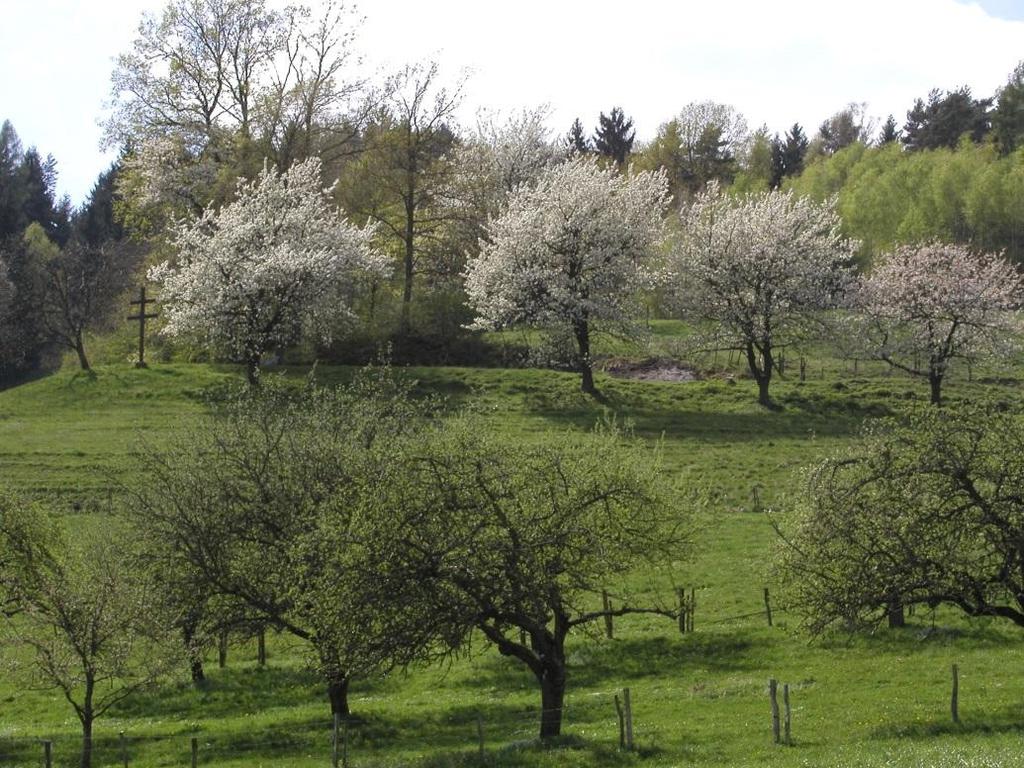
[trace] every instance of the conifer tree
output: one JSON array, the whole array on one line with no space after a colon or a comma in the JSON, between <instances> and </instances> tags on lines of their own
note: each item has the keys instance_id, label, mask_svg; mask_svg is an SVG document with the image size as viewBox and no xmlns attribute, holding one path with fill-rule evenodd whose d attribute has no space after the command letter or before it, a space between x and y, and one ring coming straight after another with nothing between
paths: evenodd
<instances>
[{"instance_id":1,"label":"conifer tree","mask_svg":"<svg viewBox=\"0 0 1024 768\"><path fill-rule=\"evenodd\" d=\"M1005 155L1024 145L1024 61L1021 61L1011 74L1005 86L997 94L998 103L992 114L992 127L1001 153Z\"/></svg>"},{"instance_id":2,"label":"conifer tree","mask_svg":"<svg viewBox=\"0 0 1024 768\"><path fill-rule=\"evenodd\" d=\"M632 118L627 119L622 109L615 106L607 117L602 111L599 117L599 123L594 136L594 147L598 154L611 158L619 165L624 165L631 151L635 138L635 132Z\"/></svg>"},{"instance_id":3,"label":"conifer tree","mask_svg":"<svg viewBox=\"0 0 1024 768\"><path fill-rule=\"evenodd\" d=\"M584 131L582 123L578 117L574 121L571 128L565 139L565 144L570 153L583 155L591 151L591 144Z\"/></svg>"},{"instance_id":4,"label":"conifer tree","mask_svg":"<svg viewBox=\"0 0 1024 768\"><path fill-rule=\"evenodd\" d=\"M772 188L777 188L785 177L799 174L803 169L809 142L805 133L799 123L794 123L790 130L786 132L784 140L780 140L778 136L774 138L772 147L773 167Z\"/></svg>"},{"instance_id":5,"label":"conifer tree","mask_svg":"<svg viewBox=\"0 0 1024 768\"><path fill-rule=\"evenodd\" d=\"M887 118L880 131L878 139L878 145L883 146L899 140L901 132L898 128L895 119L891 113Z\"/></svg>"}]
</instances>

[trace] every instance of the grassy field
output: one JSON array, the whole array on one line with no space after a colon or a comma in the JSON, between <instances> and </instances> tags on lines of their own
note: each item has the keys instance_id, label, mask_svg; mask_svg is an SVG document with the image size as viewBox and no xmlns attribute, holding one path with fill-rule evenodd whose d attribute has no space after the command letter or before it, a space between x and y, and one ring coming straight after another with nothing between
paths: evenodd
<instances>
[{"instance_id":1,"label":"grassy field","mask_svg":"<svg viewBox=\"0 0 1024 768\"><path fill-rule=\"evenodd\" d=\"M924 384L847 361L815 358L803 385L790 376L773 388L780 410L759 408L753 382L719 377L692 383L640 382L597 377L607 402L582 397L575 375L548 371L451 368L409 369L421 388L484 409L492 429L520 439L541 439L548 430L584 429L609 412L664 448L666 472L710 501L698 507L691 492L680 493L680 513L693 513L699 523L695 546L673 565L673 579L696 589L695 633L681 635L670 621L643 618L617 621L614 641L583 635L571 639L565 739L554 748L534 744L539 693L525 670L479 645L477 655L445 667L422 667L353 685L348 761L352 766L620 766L999 766L1020 764L1024 717L1024 634L993 620L966 620L946 610L916 612L906 629L810 641L785 609L772 568L773 536L764 508L782 509L799 486L798 468L853 439L864 420L928 402ZM90 376L65 371L0 393L0 483L55 504L82 525L96 525L117 505L118 484L136 482L130 454L143 444L156 444L203 412L203 394L236 373L206 365L164 364L142 371L111 363ZM329 711L301 646L283 636L270 636L268 667L258 668L252 643L233 647L225 670L210 659L207 684L197 689L182 676L127 701L97 725L97 765L121 764L121 730L132 765L189 765L189 738L198 737L202 766L318 766L330 761ZM57 692L32 690L6 677L0 681L0 765L40 765L40 738L54 739L58 765L75 760L77 720ZM950 404L984 398L1024 411L1022 381L1005 375L995 382L953 381L948 390ZM794 746L772 746L766 685L770 676L792 685ZM627 685L632 691L637 751L620 753L613 695ZM951 663L961 667L961 723L954 727L948 713ZM761 601L765 585L776 594L775 626L768 628ZM351 370L321 367L316 374L324 382L342 380ZM478 753L478 717L483 726L485 755Z\"/></svg>"}]
</instances>

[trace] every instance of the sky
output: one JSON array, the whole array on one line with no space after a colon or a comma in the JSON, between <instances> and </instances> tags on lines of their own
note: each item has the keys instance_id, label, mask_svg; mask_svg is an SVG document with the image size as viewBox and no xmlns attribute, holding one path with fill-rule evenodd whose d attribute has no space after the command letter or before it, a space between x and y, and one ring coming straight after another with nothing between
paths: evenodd
<instances>
[{"instance_id":1,"label":"sky","mask_svg":"<svg viewBox=\"0 0 1024 768\"><path fill-rule=\"evenodd\" d=\"M566 0L360 0L357 11L365 17L355 42L369 70L382 74L407 63L433 58L440 63L442 77L452 83L468 71L461 121L471 124L479 107L507 112L549 103L552 132L564 133L577 115L590 130L601 112L620 105L635 122L639 139L652 139L659 126L691 101L712 100L733 105L753 128L762 124L779 133L798 121L811 134L824 119L851 102L867 102L868 113L882 119L891 112L902 125L908 108L931 89L970 86L976 97L992 95L1024 55L1024 0L860 0L856 4L810 0L592 0L589 4ZM79 204L115 154L100 151L101 124L109 98L112 57L129 48L143 10L158 11L166 0L3 0L3 22L0 29L0 119L10 119L24 144L54 155L58 163L58 190Z\"/></svg>"}]
</instances>

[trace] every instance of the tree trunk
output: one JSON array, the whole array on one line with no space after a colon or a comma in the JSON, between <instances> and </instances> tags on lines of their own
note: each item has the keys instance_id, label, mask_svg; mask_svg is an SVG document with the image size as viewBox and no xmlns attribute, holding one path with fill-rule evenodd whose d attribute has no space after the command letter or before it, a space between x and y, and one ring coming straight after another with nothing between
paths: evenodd
<instances>
[{"instance_id":1,"label":"tree trunk","mask_svg":"<svg viewBox=\"0 0 1024 768\"><path fill-rule=\"evenodd\" d=\"M413 277L414 273L415 239L415 168L412 164L408 179L407 196L405 200L405 211L406 217L404 237L404 281L399 333L403 341L407 336L410 329L410 313Z\"/></svg>"},{"instance_id":2,"label":"tree trunk","mask_svg":"<svg viewBox=\"0 0 1024 768\"><path fill-rule=\"evenodd\" d=\"M943 376L939 373L933 371L929 373L929 379L931 395L930 400L931 404L940 407L942 403L941 400L941 388Z\"/></svg>"},{"instance_id":3,"label":"tree trunk","mask_svg":"<svg viewBox=\"0 0 1024 768\"><path fill-rule=\"evenodd\" d=\"M191 678L194 683L199 683L205 681L205 675L203 665L202 651L194 646L195 635L197 630L198 622L193 616L187 616L184 621L182 627L182 635L184 644L189 658L190 666Z\"/></svg>"},{"instance_id":4,"label":"tree trunk","mask_svg":"<svg viewBox=\"0 0 1024 768\"><path fill-rule=\"evenodd\" d=\"M350 713L348 701L349 678L346 676L338 675L328 680L327 691L328 697L330 702L332 715L337 714L343 717L348 717Z\"/></svg>"},{"instance_id":5,"label":"tree trunk","mask_svg":"<svg viewBox=\"0 0 1024 768\"><path fill-rule=\"evenodd\" d=\"M260 355L250 355L246 360L246 377L250 386L255 387L259 385Z\"/></svg>"},{"instance_id":6,"label":"tree trunk","mask_svg":"<svg viewBox=\"0 0 1024 768\"><path fill-rule=\"evenodd\" d=\"M898 596L891 596L887 604L887 610L888 626L891 628L901 628L905 626L905 616L904 607Z\"/></svg>"},{"instance_id":7,"label":"tree trunk","mask_svg":"<svg viewBox=\"0 0 1024 768\"><path fill-rule=\"evenodd\" d=\"M92 703L95 683L91 674L87 674L85 682L85 695L83 705L79 714L82 727L82 743L79 768L91 768L93 745L92 740L94 715Z\"/></svg>"},{"instance_id":8,"label":"tree trunk","mask_svg":"<svg viewBox=\"0 0 1024 768\"><path fill-rule=\"evenodd\" d=\"M597 394L597 390L594 384L590 355L589 325L585 318L574 323L574 333L578 346L578 352L579 358L578 365L581 375L581 390L585 393L591 395Z\"/></svg>"},{"instance_id":9,"label":"tree trunk","mask_svg":"<svg viewBox=\"0 0 1024 768\"><path fill-rule=\"evenodd\" d=\"M542 706L540 729L540 739L544 740L559 737L561 730L564 697L566 684L566 672L564 663L560 663L554 658L549 663L545 664L544 671L539 680L541 688Z\"/></svg>"},{"instance_id":10,"label":"tree trunk","mask_svg":"<svg viewBox=\"0 0 1024 768\"><path fill-rule=\"evenodd\" d=\"M75 339L75 349L80 365L82 371L91 371L91 366L86 354L84 343L81 333L77 333Z\"/></svg>"},{"instance_id":11,"label":"tree trunk","mask_svg":"<svg viewBox=\"0 0 1024 768\"><path fill-rule=\"evenodd\" d=\"M748 365L752 375L758 385L759 393L758 401L761 406L769 407L773 406L769 393L769 388L774 362L770 343L764 344L762 351L762 366L758 365L756 352L753 343L748 342L746 346Z\"/></svg>"}]
</instances>

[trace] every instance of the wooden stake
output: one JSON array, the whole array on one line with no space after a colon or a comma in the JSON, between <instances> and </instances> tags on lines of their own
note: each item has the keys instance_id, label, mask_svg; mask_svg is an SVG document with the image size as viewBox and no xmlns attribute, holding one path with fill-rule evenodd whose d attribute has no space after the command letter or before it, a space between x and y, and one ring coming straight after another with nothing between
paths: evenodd
<instances>
[{"instance_id":1,"label":"wooden stake","mask_svg":"<svg viewBox=\"0 0 1024 768\"><path fill-rule=\"evenodd\" d=\"M778 682L773 678L769 680L769 694L771 709L773 741L775 744L779 744L781 740L780 731L780 712L777 697Z\"/></svg>"},{"instance_id":2,"label":"wooden stake","mask_svg":"<svg viewBox=\"0 0 1024 768\"><path fill-rule=\"evenodd\" d=\"M602 590L603 611L605 612L604 621L605 622L606 636L609 639L613 639L613 618L610 614L612 607L610 596L606 590Z\"/></svg>"},{"instance_id":3,"label":"wooden stake","mask_svg":"<svg viewBox=\"0 0 1024 768\"><path fill-rule=\"evenodd\" d=\"M218 643L218 664L219 668L226 668L228 649L228 635L227 631L223 631L219 634Z\"/></svg>"},{"instance_id":4,"label":"wooden stake","mask_svg":"<svg viewBox=\"0 0 1024 768\"><path fill-rule=\"evenodd\" d=\"M784 721L784 742L787 746L791 744L791 711L789 691L789 684L784 684L783 689Z\"/></svg>"},{"instance_id":5,"label":"wooden stake","mask_svg":"<svg viewBox=\"0 0 1024 768\"><path fill-rule=\"evenodd\" d=\"M483 720L482 716L478 711L477 716L477 732L481 762L483 761L485 754L484 732L483 727Z\"/></svg>"},{"instance_id":6,"label":"wooden stake","mask_svg":"<svg viewBox=\"0 0 1024 768\"><path fill-rule=\"evenodd\" d=\"M614 695L614 701L618 718L619 730L619 745L620 749L625 749L624 715L618 694Z\"/></svg>"},{"instance_id":7,"label":"wooden stake","mask_svg":"<svg viewBox=\"0 0 1024 768\"><path fill-rule=\"evenodd\" d=\"M125 733L123 730L119 732L119 739L120 743L123 768L128 768L129 762Z\"/></svg>"},{"instance_id":8,"label":"wooden stake","mask_svg":"<svg viewBox=\"0 0 1024 768\"><path fill-rule=\"evenodd\" d=\"M265 666L267 657L266 654L265 627L261 626L258 632L258 664L261 668Z\"/></svg>"},{"instance_id":9,"label":"wooden stake","mask_svg":"<svg viewBox=\"0 0 1024 768\"><path fill-rule=\"evenodd\" d=\"M348 738L348 734L349 722L347 717L343 722L342 733L342 768L348 768L347 750Z\"/></svg>"},{"instance_id":10,"label":"wooden stake","mask_svg":"<svg viewBox=\"0 0 1024 768\"><path fill-rule=\"evenodd\" d=\"M959 686L958 673L958 664L952 664L952 682L951 705L951 709L952 719L955 724L960 722L958 710L958 690Z\"/></svg>"},{"instance_id":11,"label":"wooden stake","mask_svg":"<svg viewBox=\"0 0 1024 768\"><path fill-rule=\"evenodd\" d=\"M44 762L45 768L52 768L52 742L48 740L43 740Z\"/></svg>"},{"instance_id":12,"label":"wooden stake","mask_svg":"<svg viewBox=\"0 0 1024 768\"><path fill-rule=\"evenodd\" d=\"M623 688L623 700L625 727L625 741L626 749L631 751L633 748L633 726L631 705L630 688Z\"/></svg>"},{"instance_id":13,"label":"wooden stake","mask_svg":"<svg viewBox=\"0 0 1024 768\"><path fill-rule=\"evenodd\" d=\"M339 762L339 751L340 747L339 740L339 735L340 713L336 712L333 715L332 742L332 764L333 768L338 768Z\"/></svg>"},{"instance_id":14,"label":"wooden stake","mask_svg":"<svg viewBox=\"0 0 1024 768\"><path fill-rule=\"evenodd\" d=\"M684 634L687 632L688 624L687 602L685 596L685 588L677 588L678 614L678 625L680 633Z\"/></svg>"},{"instance_id":15,"label":"wooden stake","mask_svg":"<svg viewBox=\"0 0 1024 768\"><path fill-rule=\"evenodd\" d=\"M769 587L764 587L763 592L763 596L765 607L767 622L769 627L773 627L772 611L770 601Z\"/></svg>"},{"instance_id":16,"label":"wooden stake","mask_svg":"<svg viewBox=\"0 0 1024 768\"><path fill-rule=\"evenodd\" d=\"M198 741L197 737L191 737L191 764L192 768L197 768L198 764Z\"/></svg>"}]
</instances>

